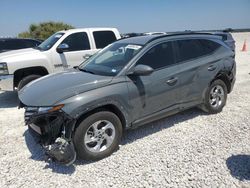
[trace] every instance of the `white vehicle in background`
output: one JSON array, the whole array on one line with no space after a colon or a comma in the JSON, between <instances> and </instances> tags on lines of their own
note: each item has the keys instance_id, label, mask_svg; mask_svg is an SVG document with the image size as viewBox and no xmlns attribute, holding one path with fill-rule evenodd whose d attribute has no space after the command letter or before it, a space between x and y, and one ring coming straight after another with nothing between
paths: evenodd
<instances>
[{"instance_id":1,"label":"white vehicle in background","mask_svg":"<svg viewBox=\"0 0 250 188\"><path fill-rule=\"evenodd\" d=\"M51 36L41 44L35 48L24 49L1 53L0 56L0 90L11 91L18 89L20 89L33 80L51 73L60 71L77 66L101 49L120 38L120 34L116 28L84 28L82 29L75 29L59 31Z\"/></svg>"}]
</instances>

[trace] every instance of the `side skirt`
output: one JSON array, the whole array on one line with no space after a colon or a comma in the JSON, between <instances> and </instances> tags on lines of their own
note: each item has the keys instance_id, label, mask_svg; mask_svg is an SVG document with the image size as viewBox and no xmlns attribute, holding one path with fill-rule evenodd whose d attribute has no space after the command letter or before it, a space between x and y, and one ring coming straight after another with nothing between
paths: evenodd
<instances>
[{"instance_id":1,"label":"side skirt","mask_svg":"<svg viewBox=\"0 0 250 188\"><path fill-rule=\"evenodd\" d=\"M185 104L185 106L184 107L182 103L181 107L180 105L176 105L170 108L167 108L149 115L140 119L133 121L130 128L133 129L134 129L145 124L147 124L167 117L178 113L182 111L186 110L199 105L202 104L199 102L189 102Z\"/></svg>"}]
</instances>

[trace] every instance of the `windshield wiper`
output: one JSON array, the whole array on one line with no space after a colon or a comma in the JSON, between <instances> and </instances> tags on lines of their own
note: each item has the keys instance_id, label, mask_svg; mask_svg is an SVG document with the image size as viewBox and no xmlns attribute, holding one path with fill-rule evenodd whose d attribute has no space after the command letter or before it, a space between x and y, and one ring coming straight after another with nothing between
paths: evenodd
<instances>
[{"instance_id":1,"label":"windshield wiper","mask_svg":"<svg viewBox=\"0 0 250 188\"><path fill-rule=\"evenodd\" d=\"M89 73L92 74L96 74L94 72L84 69L82 69L78 67L77 66L78 70L79 70L83 72Z\"/></svg>"}]
</instances>

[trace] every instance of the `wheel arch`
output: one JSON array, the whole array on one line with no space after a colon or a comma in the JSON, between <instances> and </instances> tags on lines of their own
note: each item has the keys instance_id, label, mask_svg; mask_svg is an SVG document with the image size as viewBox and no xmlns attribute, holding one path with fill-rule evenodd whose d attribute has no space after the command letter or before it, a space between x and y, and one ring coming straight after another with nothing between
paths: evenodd
<instances>
[{"instance_id":1,"label":"wheel arch","mask_svg":"<svg viewBox=\"0 0 250 188\"><path fill-rule=\"evenodd\" d=\"M13 81L14 88L18 86L18 84L24 77L34 74L44 76L50 73L48 71L45 67L41 66L36 66L34 67L30 67L19 69L14 72L14 83Z\"/></svg>"},{"instance_id":2,"label":"wheel arch","mask_svg":"<svg viewBox=\"0 0 250 188\"><path fill-rule=\"evenodd\" d=\"M121 110L120 109L120 108L115 105L110 103L111 104L107 104L93 108L90 110L83 113L78 116L76 120L75 129L77 128L80 123L81 122L86 118L91 115L98 112L103 111L108 111L114 113L120 120L122 124L123 130L125 130L127 126L127 121L125 116Z\"/></svg>"},{"instance_id":3,"label":"wheel arch","mask_svg":"<svg viewBox=\"0 0 250 188\"><path fill-rule=\"evenodd\" d=\"M220 72L208 83L207 87L203 90L202 95L202 101L204 101L207 90L211 85L214 81L219 79L223 81L225 84L227 88L227 93L230 93L231 91L231 84L230 80L227 75L226 72L222 72L224 71Z\"/></svg>"},{"instance_id":4,"label":"wheel arch","mask_svg":"<svg viewBox=\"0 0 250 188\"><path fill-rule=\"evenodd\" d=\"M227 72L219 72L215 77L210 83L211 85L215 80L219 79L222 80L225 84L227 88L227 93L230 93L231 91L231 83L229 78L226 73Z\"/></svg>"}]
</instances>

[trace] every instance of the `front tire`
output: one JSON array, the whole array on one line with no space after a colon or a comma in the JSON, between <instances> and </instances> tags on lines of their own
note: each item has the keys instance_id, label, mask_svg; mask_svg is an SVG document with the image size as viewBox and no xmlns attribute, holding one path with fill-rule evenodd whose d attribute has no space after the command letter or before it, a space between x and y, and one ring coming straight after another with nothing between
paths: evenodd
<instances>
[{"instance_id":1,"label":"front tire","mask_svg":"<svg viewBox=\"0 0 250 188\"><path fill-rule=\"evenodd\" d=\"M108 156L118 149L122 134L122 125L120 120L114 113L107 111L102 111L93 114L89 116L81 122L77 128L76 127L75 133L73 139L75 148L79 158L87 160L99 160Z\"/></svg>"},{"instance_id":2,"label":"front tire","mask_svg":"<svg viewBox=\"0 0 250 188\"><path fill-rule=\"evenodd\" d=\"M31 75L24 77L19 83L17 88L18 90L19 91L26 85L30 82L41 77L40 75Z\"/></svg>"},{"instance_id":3,"label":"front tire","mask_svg":"<svg viewBox=\"0 0 250 188\"><path fill-rule=\"evenodd\" d=\"M213 81L209 87L208 88L205 95L204 103L201 108L202 108L203 111L213 114L221 112L226 103L227 97L227 88L225 84L222 80L218 79L214 81Z\"/></svg>"}]
</instances>

